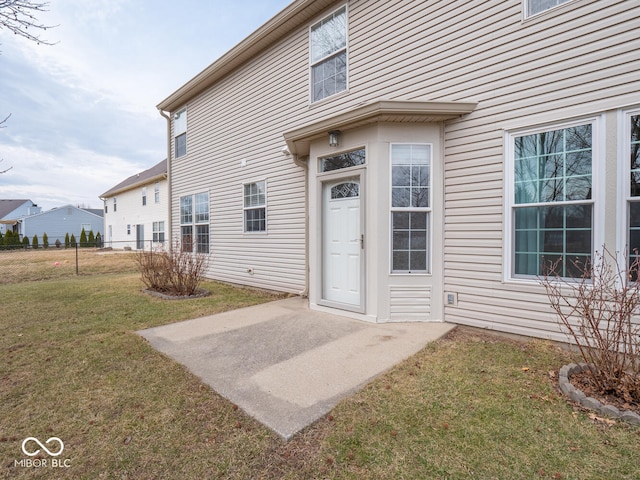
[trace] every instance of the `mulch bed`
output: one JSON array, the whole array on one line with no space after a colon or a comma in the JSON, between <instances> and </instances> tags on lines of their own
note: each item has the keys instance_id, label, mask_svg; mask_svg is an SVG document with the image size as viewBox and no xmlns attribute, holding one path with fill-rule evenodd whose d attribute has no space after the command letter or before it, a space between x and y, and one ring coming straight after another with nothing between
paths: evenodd
<instances>
[{"instance_id":1,"label":"mulch bed","mask_svg":"<svg viewBox=\"0 0 640 480\"><path fill-rule=\"evenodd\" d=\"M570 383L577 389L582 391L587 397L592 397L599 401L604 405L613 405L621 411L629 410L640 415L640 405L636 402L628 402L617 396L609 394L605 394L598 392L598 388L590 372L586 371L572 376L569 379Z\"/></svg>"}]
</instances>

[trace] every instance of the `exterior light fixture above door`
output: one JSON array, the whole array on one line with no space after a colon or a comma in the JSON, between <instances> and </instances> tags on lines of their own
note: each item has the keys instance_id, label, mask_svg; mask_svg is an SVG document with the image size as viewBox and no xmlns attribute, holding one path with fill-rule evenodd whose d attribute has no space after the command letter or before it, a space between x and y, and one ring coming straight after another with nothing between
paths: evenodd
<instances>
[{"instance_id":1,"label":"exterior light fixture above door","mask_svg":"<svg viewBox=\"0 0 640 480\"><path fill-rule=\"evenodd\" d=\"M339 130L333 130L328 132L329 134L329 146L331 147L335 147L339 146L339 142L341 133Z\"/></svg>"}]
</instances>

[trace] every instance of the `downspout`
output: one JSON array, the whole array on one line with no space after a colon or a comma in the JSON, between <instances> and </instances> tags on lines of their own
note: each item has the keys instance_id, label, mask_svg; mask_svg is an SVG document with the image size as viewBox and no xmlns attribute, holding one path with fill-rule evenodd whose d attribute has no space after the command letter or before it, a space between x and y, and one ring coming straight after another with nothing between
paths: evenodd
<instances>
[{"instance_id":1,"label":"downspout","mask_svg":"<svg viewBox=\"0 0 640 480\"><path fill-rule=\"evenodd\" d=\"M303 291L299 292L300 296L308 298L309 290L309 269L310 265L309 260L309 216L308 193L309 192L308 185L308 162L305 160L301 160L297 154L293 154L292 157L293 162L304 170L305 182L304 188L305 196L304 202L305 210L305 268L305 287Z\"/></svg>"},{"instance_id":2,"label":"downspout","mask_svg":"<svg viewBox=\"0 0 640 480\"><path fill-rule=\"evenodd\" d=\"M168 213L167 222L168 220L167 230L169 233L169 249L173 245L172 214L172 195L171 172L171 117L158 107L159 114L166 119L167 123L167 178Z\"/></svg>"}]
</instances>

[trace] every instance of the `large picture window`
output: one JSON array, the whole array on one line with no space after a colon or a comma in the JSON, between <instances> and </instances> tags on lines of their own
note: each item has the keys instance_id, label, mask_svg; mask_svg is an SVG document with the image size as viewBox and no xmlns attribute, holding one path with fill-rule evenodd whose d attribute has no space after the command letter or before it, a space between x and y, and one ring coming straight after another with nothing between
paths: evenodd
<instances>
[{"instance_id":1,"label":"large picture window","mask_svg":"<svg viewBox=\"0 0 640 480\"><path fill-rule=\"evenodd\" d=\"M420 144L391 144L391 225L392 229L391 268L393 272L401 272L408 273L419 272L424 273L430 271L430 246L431 196L431 146Z\"/></svg>"},{"instance_id":2,"label":"large picture window","mask_svg":"<svg viewBox=\"0 0 640 480\"><path fill-rule=\"evenodd\" d=\"M178 158L182 156L186 155L187 139L187 113L186 109L184 109L174 114L174 140L175 158Z\"/></svg>"},{"instance_id":3,"label":"large picture window","mask_svg":"<svg viewBox=\"0 0 640 480\"><path fill-rule=\"evenodd\" d=\"M180 212L181 240L182 250L188 252L194 251L194 247L197 253L209 253L209 197L208 193L200 193L194 195L184 196L180 198Z\"/></svg>"},{"instance_id":4,"label":"large picture window","mask_svg":"<svg viewBox=\"0 0 640 480\"><path fill-rule=\"evenodd\" d=\"M593 202L593 123L584 124L513 137L513 202L512 207L514 234L513 241L513 275L542 275L551 264L557 264L556 273L567 278L582 275L581 267L590 261L593 250L594 207Z\"/></svg>"},{"instance_id":5,"label":"large picture window","mask_svg":"<svg viewBox=\"0 0 640 480\"><path fill-rule=\"evenodd\" d=\"M313 103L345 90L347 86L347 12L346 5L311 27L310 36L311 95Z\"/></svg>"},{"instance_id":6,"label":"large picture window","mask_svg":"<svg viewBox=\"0 0 640 480\"><path fill-rule=\"evenodd\" d=\"M266 231L266 181L256 182L244 184L244 232L262 232Z\"/></svg>"}]
</instances>

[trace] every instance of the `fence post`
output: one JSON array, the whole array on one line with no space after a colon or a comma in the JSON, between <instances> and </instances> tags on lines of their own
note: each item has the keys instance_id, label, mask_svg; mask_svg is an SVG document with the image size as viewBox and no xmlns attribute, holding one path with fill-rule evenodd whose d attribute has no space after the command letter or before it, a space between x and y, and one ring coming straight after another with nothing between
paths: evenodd
<instances>
[{"instance_id":1,"label":"fence post","mask_svg":"<svg viewBox=\"0 0 640 480\"><path fill-rule=\"evenodd\" d=\"M76 242L75 247L76 265L76 275L79 275L79 255L78 251L79 247L78 242Z\"/></svg>"}]
</instances>

